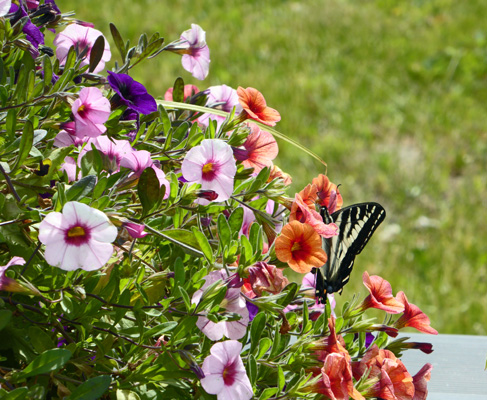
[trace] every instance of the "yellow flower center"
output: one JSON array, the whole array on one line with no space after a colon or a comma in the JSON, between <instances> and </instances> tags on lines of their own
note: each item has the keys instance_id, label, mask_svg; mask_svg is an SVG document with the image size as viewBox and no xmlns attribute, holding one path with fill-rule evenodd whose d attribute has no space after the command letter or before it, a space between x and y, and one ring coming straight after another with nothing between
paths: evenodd
<instances>
[{"instance_id":1,"label":"yellow flower center","mask_svg":"<svg viewBox=\"0 0 487 400\"><path fill-rule=\"evenodd\" d=\"M301 250L302 246L301 248L301 243L299 242L294 242L291 249L291 252L297 251Z\"/></svg>"},{"instance_id":2,"label":"yellow flower center","mask_svg":"<svg viewBox=\"0 0 487 400\"><path fill-rule=\"evenodd\" d=\"M86 107L84 104L80 106L77 111L80 115L81 114L85 111Z\"/></svg>"},{"instance_id":3,"label":"yellow flower center","mask_svg":"<svg viewBox=\"0 0 487 400\"><path fill-rule=\"evenodd\" d=\"M209 173L213 171L213 163L208 163L203 166L202 171L204 174Z\"/></svg>"},{"instance_id":4,"label":"yellow flower center","mask_svg":"<svg viewBox=\"0 0 487 400\"><path fill-rule=\"evenodd\" d=\"M67 236L70 238L81 237L82 237L86 235L86 233L83 227L79 226L76 226L68 230Z\"/></svg>"}]
</instances>

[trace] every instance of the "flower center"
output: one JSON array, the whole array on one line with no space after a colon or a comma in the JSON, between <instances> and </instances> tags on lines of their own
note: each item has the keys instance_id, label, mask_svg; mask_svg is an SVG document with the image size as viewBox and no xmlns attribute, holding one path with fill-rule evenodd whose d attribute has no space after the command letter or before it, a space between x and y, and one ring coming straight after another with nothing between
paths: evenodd
<instances>
[{"instance_id":1,"label":"flower center","mask_svg":"<svg viewBox=\"0 0 487 400\"><path fill-rule=\"evenodd\" d=\"M84 116L87 110L87 108L85 104L82 104L78 109L77 111L79 115L83 118L84 118Z\"/></svg>"},{"instance_id":2,"label":"flower center","mask_svg":"<svg viewBox=\"0 0 487 400\"><path fill-rule=\"evenodd\" d=\"M291 252L300 251L302 248L301 243L299 242L294 242L291 249Z\"/></svg>"},{"instance_id":3,"label":"flower center","mask_svg":"<svg viewBox=\"0 0 487 400\"><path fill-rule=\"evenodd\" d=\"M68 244L76 246L79 246L89 241L91 235L88 229L82 226L78 225L76 225L67 230L66 233L65 239Z\"/></svg>"},{"instance_id":4,"label":"flower center","mask_svg":"<svg viewBox=\"0 0 487 400\"><path fill-rule=\"evenodd\" d=\"M231 386L234 384L236 375L236 367L235 362L226 366L225 367L222 374L223 379L226 386Z\"/></svg>"},{"instance_id":5,"label":"flower center","mask_svg":"<svg viewBox=\"0 0 487 400\"><path fill-rule=\"evenodd\" d=\"M217 174L219 169L219 165L211 161L210 161L203 165L202 170L202 176L203 180L207 181L211 181L215 178Z\"/></svg>"}]
</instances>

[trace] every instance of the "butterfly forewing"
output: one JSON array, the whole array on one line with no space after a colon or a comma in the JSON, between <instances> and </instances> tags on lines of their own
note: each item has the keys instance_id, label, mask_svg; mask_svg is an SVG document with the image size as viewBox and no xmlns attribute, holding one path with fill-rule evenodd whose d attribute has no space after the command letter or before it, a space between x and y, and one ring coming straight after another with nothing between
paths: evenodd
<instances>
[{"instance_id":1,"label":"butterfly forewing","mask_svg":"<svg viewBox=\"0 0 487 400\"><path fill-rule=\"evenodd\" d=\"M341 293L344 285L348 282L353 266L356 255L360 254L372 235L385 217L385 211L383 207L377 203L366 203L356 204L342 209L330 215L324 206L321 213L324 221L326 224L333 222L338 226L338 235L328 239L323 239L323 248L326 252L328 256L328 260L317 273L317 282L316 286L317 296L324 302L326 293L333 293L337 292Z\"/></svg>"}]
</instances>

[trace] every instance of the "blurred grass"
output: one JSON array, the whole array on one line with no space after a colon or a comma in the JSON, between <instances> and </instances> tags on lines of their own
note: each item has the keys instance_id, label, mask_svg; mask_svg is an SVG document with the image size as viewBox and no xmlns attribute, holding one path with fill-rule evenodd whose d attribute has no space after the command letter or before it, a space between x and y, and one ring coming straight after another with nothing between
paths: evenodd
<instances>
[{"instance_id":1,"label":"blurred grass","mask_svg":"<svg viewBox=\"0 0 487 400\"><path fill-rule=\"evenodd\" d=\"M254 86L264 94L269 105L279 110L283 118L276 128L318 153L328 164L328 175L341 189L346 205L364 201L378 201L387 209L388 217L362 255L358 257L350 283L345 289L345 299L355 292L366 294L360 279L363 271L382 276L391 282L394 292L403 290L410 300L429 315L433 326L442 333L487 334L487 111L487 27L484 20L487 10L486 1L422 0L399 2L391 0L226 1L97 0L57 0L62 11L76 10L78 19L92 22L109 37L108 22L114 22L124 37L135 44L140 34L159 31L170 43L194 22L205 28L211 53L210 76L203 82L197 81L182 69L179 56L167 53L133 70L133 76L145 84L155 96L162 96L178 75L202 89L224 83L230 86ZM277 163L294 177L293 190L298 191L324 169L316 161L282 142ZM112 45L114 59L118 55Z\"/></svg>"}]
</instances>

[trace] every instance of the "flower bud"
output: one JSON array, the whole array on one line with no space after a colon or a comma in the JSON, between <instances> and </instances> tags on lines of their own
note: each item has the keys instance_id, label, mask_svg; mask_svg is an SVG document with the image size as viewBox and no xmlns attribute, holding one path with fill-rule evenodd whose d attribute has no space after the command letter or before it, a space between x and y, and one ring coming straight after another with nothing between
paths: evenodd
<instances>
[{"instance_id":1,"label":"flower bud","mask_svg":"<svg viewBox=\"0 0 487 400\"><path fill-rule=\"evenodd\" d=\"M263 290L273 294L279 294L282 290L289 282L287 278L283 276L282 270L275 267L264 262L257 262L255 265L248 268L249 277L249 281L252 287L252 290L259 296L263 295Z\"/></svg>"}]
</instances>

